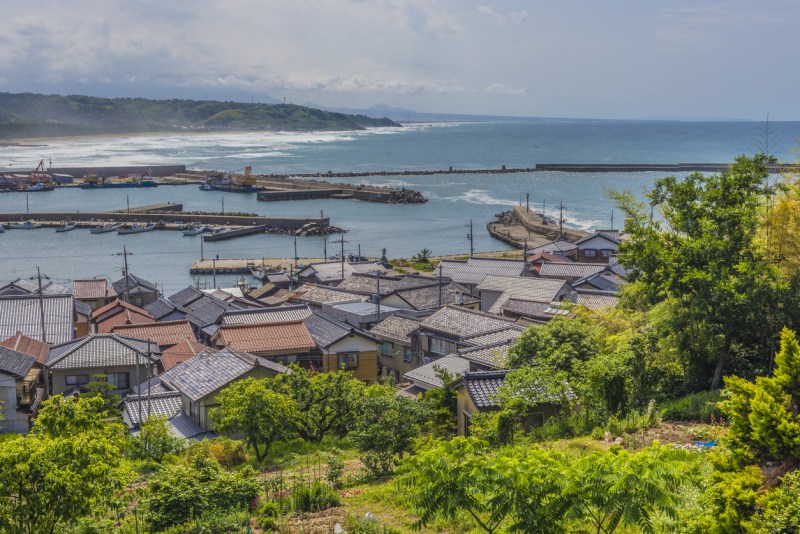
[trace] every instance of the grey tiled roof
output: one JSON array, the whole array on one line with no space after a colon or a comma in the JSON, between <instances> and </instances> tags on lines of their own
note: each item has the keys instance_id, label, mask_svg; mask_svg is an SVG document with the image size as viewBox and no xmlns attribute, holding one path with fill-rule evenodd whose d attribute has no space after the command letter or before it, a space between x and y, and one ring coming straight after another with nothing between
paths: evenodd
<instances>
[{"instance_id":1,"label":"grey tiled roof","mask_svg":"<svg viewBox=\"0 0 800 534\"><path fill-rule=\"evenodd\" d=\"M152 292L158 292L156 287L153 283L132 274L130 274L112 283L112 286L116 292L120 295L124 293L126 286L126 277L127 279L127 288L129 293Z\"/></svg>"},{"instance_id":2,"label":"grey tiled roof","mask_svg":"<svg viewBox=\"0 0 800 534\"><path fill-rule=\"evenodd\" d=\"M521 260L494 258L471 258L465 261L442 260L434 271L434 276L438 276L441 269L443 277L449 277L456 283L471 285L478 285L487 275L510 276L519 276L524 272L525 262Z\"/></svg>"},{"instance_id":3,"label":"grey tiled roof","mask_svg":"<svg viewBox=\"0 0 800 534\"><path fill-rule=\"evenodd\" d=\"M307 291L298 298L302 301L320 305L325 304L344 301L355 300L366 301L369 297L363 294L340 290L323 286L312 285Z\"/></svg>"},{"instance_id":4,"label":"grey tiled roof","mask_svg":"<svg viewBox=\"0 0 800 534\"><path fill-rule=\"evenodd\" d=\"M458 356L469 361L491 369L503 369L507 363L509 349L513 346L514 341L508 341L491 345L459 349Z\"/></svg>"},{"instance_id":5,"label":"grey tiled roof","mask_svg":"<svg viewBox=\"0 0 800 534\"><path fill-rule=\"evenodd\" d=\"M577 286L587 284L598 290L615 292L620 290L622 280L615 280L605 276L602 276L602 271L575 281L572 285ZM616 278L616 276L612 274L612 278Z\"/></svg>"},{"instance_id":6,"label":"grey tiled roof","mask_svg":"<svg viewBox=\"0 0 800 534\"><path fill-rule=\"evenodd\" d=\"M0 286L0 295L10 295L39 294L38 284L18 277L17 279L3 286ZM51 281L45 281L42 285L42 295L67 295L72 292L66 287Z\"/></svg>"},{"instance_id":7,"label":"grey tiled roof","mask_svg":"<svg viewBox=\"0 0 800 534\"><path fill-rule=\"evenodd\" d=\"M508 370L499 370L497 371L490 371L468 372L464 374L462 378L465 389L472 399L475 404L478 408L494 408L499 406L496 396L497 392L503 384Z\"/></svg>"},{"instance_id":8,"label":"grey tiled roof","mask_svg":"<svg viewBox=\"0 0 800 534\"><path fill-rule=\"evenodd\" d=\"M574 317L574 314L560 307L558 302L551 303L531 301L518 299L507 299L502 306L502 312L507 315L509 314L523 316L532 319L537 322L546 322L557 316L567 316Z\"/></svg>"},{"instance_id":9,"label":"grey tiled roof","mask_svg":"<svg viewBox=\"0 0 800 534\"><path fill-rule=\"evenodd\" d=\"M181 392L193 401L197 401L228 385L233 381L259 366L277 373L285 373L288 369L280 364L243 352L239 352L229 348L225 348L216 352L205 351L196 355L161 375L161 380L170 388Z\"/></svg>"},{"instance_id":10,"label":"grey tiled roof","mask_svg":"<svg viewBox=\"0 0 800 534\"><path fill-rule=\"evenodd\" d=\"M576 245L579 245L589 240L594 238L599 237L606 239L610 242L617 245L620 243L619 234L619 230L597 230L592 234L588 235L576 241Z\"/></svg>"},{"instance_id":11,"label":"grey tiled roof","mask_svg":"<svg viewBox=\"0 0 800 534\"><path fill-rule=\"evenodd\" d=\"M212 432L203 430L197 423L184 413L180 413L167 421L167 425L170 432L173 436L184 439L192 439L199 440L207 438L212 438L216 435Z\"/></svg>"},{"instance_id":12,"label":"grey tiled roof","mask_svg":"<svg viewBox=\"0 0 800 534\"><path fill-rule=\"evenodd\" d=\"M567 279L568 278L576 279L583 278L592 274L605 270L608 265L591 263L543 263L538 271L540 276L547 278Z\"/></svg>"},{"instance_id":13,"label":"grey tiled roof","mask_svg":"<svg viewBox=\"0 0 800 534\"><path fill-rule=\"evenodd\" d=\"M78 300L74 300L74 305L76 313L89 317L92 313L92 307L87 304L83 302Z\"/></svg>"},{"instance_id":14,"label":"grey tiled roof","mask_svg":"<svg viewBox=\"0 0 800 534\"><path fill-rule=\"evenodd\" d=\"M377 292L377 280L374 275L358 273L353 273L340 283L336 288L356 292L362 292L368 294L372 294ZM381 277L380 282L380 290L382 296L390 293L399 287L402 277Z\"/></svg>"},{"instance_id":15,"label":"grey tiled roof","mask_svg":"<svg viewBox=\"0 0 800 534\"><path fill-rule=\"evenodd\" d=\"M127 416L127 420L134 426L138 426L141 422L146 421L152 417L162 416L169 419L181 413L182 407L181 392L173 391L168 392L152 393L148 396L145 394L141 396L135 395L129 395L124 400L124 409ZM141 408L141 419L139 412Z\"/></svg>"},{"instance_id":16,"label":"grey tiled roof","mask_svg":"<svg viewBox=\"0 0 800 534\"><path fill-rule=\"evenodd\" d=\"M26 295L22 296L10 296L0 297L0 339L10 337L19 332L29 337L52 344L65 342L73 339L74 317L74 307L72 295L43 295L42 302L44 308L46 336L44 340L41 329L41 319L39 299L38 295Z\"/></svg>"},{"instance_id":17,"label":"grey tiled roof","mask_svg":"<svg viewBox=\"0 0 800 534\"><path fill-rule=\"evenodd\" d=\"M301 305L288 306L251 310L234 310L226 312L222 317L222 324L261 324L277 322L282 322L302 320L310 316L313 312L306 304Z\"/></svg>"},{"instance_id":18,"label":"grey tiled roof","mask_svg":"<svg viewBox=\"0 0 800 534\"><path fill-rule=\"evenodd\" d=\"M354 330L351 326L342 323L321 313L314 313L304 319L303 321L311 336L318 348L324 349L348 335Z\"/></svg>"},{"instance_id":19,"label":"grey tiled roof","mask_svg":"<svg viewBox=\"0 0 800 534\"><path fill-rule=\"evenodd\" d=\"M203 296L203 292L193 287L190 286L168 297L169 301L175 304L183 306L195 301Z\"/></svg>"},{"instance_id":20,"label":"grey tiled roof","mask_svg":"<svg viewBox=\"0 0 800 534\"><path fill-rule=\"evenodd\" d=\"M396 314L388 317L373 327L369 332L374 335L387 338L408 344L412 342L411 336L420 326L421 320L406 317Z\"/></svg>"},{"instance_id":21,"label":"grey tiled roof","mask_svg":"<svg viewBox=\"0 0 800 534\"><path fill-rule=\"evenodd\" d=\"M177 310L186 313L182 308L182 307L162 297L144 306L144 310L148 312L156 321Z\"/></svg>"},{"instance_id":22,"label":"grey tiled roof","mask_svg":"<svg viewBox=\"0 0 800 534\"><path fill-rule=\"evenodd\" d=\"M311 264L307 266L298 273L299 278L307 278L316 277L320 282L325 283L334 282L342 280L342 265L341 261L330 261ZM344 279L356 272L364 273L373 270L380 270L385 273L387 270L378 263L368 262L357 262L351 263L344 261Z\"/></svg>"},{"instance_id":23,"label":"grey tiled roof","mask_svg":"<svg viewBox=\"0 0 800 534\"><path fill-rule=\"evenodd\" d=\"M395 294L404 300L416 310L432 310L440 307L440 293L438 284L416 287L396 290ZM449 304L456 304L463 305L478 302L478 299L469 294L466 288L452 282L441 287L441 306Z\"/></svg>"},{"instance_id":24,"label":"grey tiled roof","mask_svg":"<svg viewBox=\"0 0 800 534\"><path fill-rule=\"evenodd\" d=\"M469 370L470 366L470 362L463 358L451 355L443 357L405 373L404 378L407 380L411 380L425 389L440 388L445 386L436 373L441 369L446 370L454 380L459 377Z\"/></svg>"},{"instance_id":25,"label":"grey tiled roof","mask_svg":"<svg viewBox=\"0 0 800 534\"><path fill-rule=\"evenodd\" d=\"M609 292L578 289L577 292L577 304L584 306L589 309L594 310L611 308L617 305L619 301L619 297L614 294Z\"/></svg>"},{"instance_id":26,"label":"grey tiled roof","mask_svg":"<svg viewBox=\"0 0 800 534\"><path fill-rule=\"evenodd\" d=\"M557 253L565 253L577 250L577 245L568 241L559 240L546 243L542 245L534 247L528 249L527 254L534 254L544 252L559 254Z\"/></svg>"},{"instance_id":27,"label":"grey tiled roof","mask_svg":"<svg viewBox=\"0 0 800 534\"><path fill-rule=\"evenodd\" d=\"M525 329L525 328L515 324L509 324L500 329L477 335L463 338L463 341L467 342L474 346L480 346L491 345L511 341L515 341Z\"/></svg>"},{"instance_id":28,"label":"grey tiled roof","mask_svg":"<svg viewBox=\"0 0 800 534\"><path fill-rule=\"evenodd\" d=\"M139 394L145 396L149 394L163 393L165 392L172 391L162 383L159 376L154 376L148 380L144 381L139 387L134 386L132 389L132 394Z\"/></svg>"},{"instance_id":29,"label":"grey tiled roof","mask_svg":"<svg viewBox=\"0 0 800 534\"><path fill-rule=\"evenodd\" d=\"M421 330L432 330L459 339L499 330L507 327L512 321L485 313L450 305L439 310L422 321Z\"/></svg>"},{"instance_id":30,"label":"grey tiled roof","mask_svg":"<svg viewBox=\"0 0 800 534\"><path fill-rule=\"evenodd\" d=\"M32 356L22 353L6 347L0 346L0 373L8 374L19 379L26 376L36 361Z\"/></svg>"},{"instance_id":31,"label":"grey tiled roof","mask_svg":"<svg viewBox=\"0 0 800 534\"><path fill-rule=\"evenodd\" d=\"M201 298L196 300L185 306L189 312L185 318L193 324L201 328L216 323L225 312L241 309L240 307L234 304L226 302L209 295L204 294Z\"/></svg>"},{"instance_id":32,"label":"grey tiled roof","mask_svg":"<svg viewBox=\"0 0 800 534\"><path fill-rule=\"evenodd\" d=\"M51 347L48 359L47 366L53 369L98 368L116 366L146 365L148 356L148 341L112 334L97 334L88 336L63 344ZM152 361L156 362L160 353L157 343L150 343L149 352Z\"/></svg>"}]
</instances>

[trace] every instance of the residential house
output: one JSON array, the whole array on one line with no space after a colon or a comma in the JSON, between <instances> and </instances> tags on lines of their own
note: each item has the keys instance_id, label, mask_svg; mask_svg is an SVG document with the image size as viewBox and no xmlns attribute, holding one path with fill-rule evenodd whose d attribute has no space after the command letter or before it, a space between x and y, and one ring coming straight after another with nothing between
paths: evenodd
<instances>
[{"instance_id":1,"label":"residential house","mask_svg":"<svg viewBox=\"0 0 800 534\"><path fill-rule=\"evenodd\" d=\"M387 270L378 262L325 261L307 265L297 273L298 280L302 283L312 283L317 285L330 286L336 286L353 273L368 273L372 271L379 271L385 274Z\"/></svg>"},{"instance_id":2,"label":"residential house","mask_svg":"<svg viewBox=\"0 0 800 534\"><path fill-rule=\"evenodd\" d=\"M403 309L379 303L356 301L325 304L322 305L321 310L324 314L344 323L363 329L367 329L384 319L394 314L407 311Z\"/></svg>"},{"instance_id":3,"label":"residential house","mask_svg":"<svg viewBox=\"0 0 800 534\"><path fill-rule=\"evenodd\" d=\"M42 366L44 366L48 358L50 346L46 343L17 332L15 335L0 341L0 346L12 349L13 350L31 356Z\"/></svg>"},{"instance_id":4,"label":"residential house","mask_svg":"<svg viewBox=\"0 0 800 534\"><path fill-rule=\"evenodd\" d=\"M554 240L538 246L528 248L526 252L527 257L535 256L544 253L565 258L573 261L577 260L577 244L564 240Z\"/></svg>"},{"instance_id":5,"label":"residential house","mask_svg":"<svg viewBox=\"0 0 800 534\"><path fill-rule=\"evenodd\" d=\"M195 336L204 342L210 340L216 332L222 316L227 312L241 309L241 306L234 303L225 301L192 287L188 287L169 297L168 301L186 311L185 317L191 324L195 332Z\"/></svg>"},{"instance_id":6,"label":"residential house","mask_svg":"<svg viewBox=\"0 0 800 534\"><path fill-rule=\"evenodd\" d=\"M396 384L405 381L404 375L415 367L415 363L420 366L421 361L415 361L415 355L422 353L418 350L419 342L416 334L422 320L397 313L385 319L376 325L370 330L370 334L376 338L379 343L378 371L380 376L386 376L391 372L394 376Z\"/></svg>"},{"instance_id":7,"label":"residential house","mask_svg":"<svg viewBox=\"0 0 800 534\"><path fill-rule=\"evenodd\" d=\"M319 354L321 358L323 371L345 370L351 373L353 377L367 383L373 383L377 381L378 375L378 340L369 333L358 328L338 321L322 313L315 313L303 320L315 344L315 354Z\"/></svg>"},{"instance_id":8,"label":"residential house","mask_svg":"<svg viewBox=\"0 0 800 534\"><path fill-rule=\"evenodd\" d=\"M81 337L91 334L91 317L93 310L88 304L78 300L73 300L75 315L74 313L75 337Z\"/></svg>"},{"instance_id":9,"label":"residential house","mask_svg":"<svg viewBox=\"0 0 800 534\"><path fill-rule=\"evenodd\" d=\"M94 331L99 334L110 333L114 326L132 324L154 323L155 321L153 317L143 309L119 299L117 299L112 302L92 312L91 320L94 325Z\"/></svg>"},{"instance_id":10,"label":"residential house","mask_svg":"<svg viewBox=\"0 0 800 534\"><path fill-rule=\"evenodd\" d=\"M466 372L450 386L457 394L458 436L468 436L470 421L473 415L477 413L495 411L501 408L497 396L498 391L504 383L508 370ZM541 426L547 419L557 416L561 410L561 406L556 398L551 398L531 408L526 415L525 422L526 426L532 427Z\"/></svg>"},{"instance_id":11,"label":"residential house","mask_svg":"<svg viewBox=\"0 0 800 534\"><path fill-rule=\"evenodd\" d=\"M575 314L567 307L564 307L561 302L543 302L523 299L509 298L509 299L497 304L492 308L491 312L522 322L526 322L532 324L544 324L557 317L574 318Z\"/></svg>"},{"instance_id":12,"label":"residential house","mask_svg":"<svg viewBox=\"0 0 800 534\"><path fill-rule=\"evenodd\" d=\"M442 276L450 278L454 282L468 289L470 293L477 296L476 287L482 282L485 277L490 275L512 277L528 276L528 264L523 260L519 260L503 258L484 258L474 257L467 260L442 260L433 272L434 277Z\"/></svg>"},{"instance_id":13,"label":"residential house","mask_svg":"<svg viewBox=\"0 0 800 534\"><path fill-rule=\"evenodd\" d=\"M461 348L476 345L469 338L505 330L518 328L512 320L495 315L451 305L447 305L420 322L419 334L421 341L421 348L425 357L434 359L456 353Z\"/></svg>"},{"instance_id":14,"label":"residential house","mask_svg":"<svg viewBox=\"0 0 800 534\"><path fill-rule=\"evenodd\" d=\"M489 275L482 280L476 287L480 297L480 310L492 313L499 313L502 306L508 299L513 298L549 303L564 300L574 300L574 291L564 280L552 279L508 277Z\"/></svg>"},{"instance_id":15,"label":"residential house","mask_svg":"<svg viewBox=\"0 0 800 534\"><path fill-rule=\"evenodd\" d=\"M577 261L589 263L603 263L608 264L611 256L615 255L620 243L620 232L617 230L598 230L593 233L578 240L575 244L577 247Z\"/></svg>"},{"instance_id":16,"label":"residential house","mask_svg":"<svg viewBox=\"0 0 800 534\"><path fill-rule=\"evenodd\" d=\"M195 355L207 350L213 350L208 347L197 342L192 339L185 339L178 343L168 348L162 352L158 367L160 374L175 367L179 364L186 361Z\"/></svg>"},{"instance_id":17,"label":"residential house","mask_svg":"<svg viewBox=\"0 0 800 534\"><path fill-rule=\"evenodd\" d=\"M39 284L19 278L0 287L0 297L5 296L14 297L12 296L39 295ZM70 290L64 286L55 283L49 280L42 281L41 291L43 295L66 295L70 294ZM47 279L44 275L41 277Z\"/></svg>"},{"instance_id":18,"label":"residential house","mask_svg":"<svg viewBox=\"0 0 800 534\"><path fill-rule=\"evenodd\" d=\"M26 433L29 429L31 416L35 414L39 403L44 395L44 389L40 383L40 378L42 366L34 357L0 345L0 416L0 432Z\"/></svg>"},{"instance_id":19,"label":"residential house","mask_svg":"<svg viewBox=\"0 0 800 534\"><path fill-rule=\"evenodd\" d=\"M160 295L158 290L155 284L132 274L127 274L112 284L113 289L122 300L139 307L145 306L158 299Z\"/></svg>"},{"instance_id":20,"label":"residential house","mask_svg":"<svg viewBox=\"0 0 800 534\"><path fill-rule=\"evenodd\" d=\"M74 389L81 389L96 375L105 375L107 380L113 387L111 394L121 394L136 386L150 377L161 353L156 343L113 334L96 334L51 347L46 366L51 384L51 393L58 394Z\"/></svg>"},{"instance_id":21,"label":"residential house","mask_svg":"<svg viewBox=\"0 0 800 534\"><path fill-rule=\"evenodd\" d=\"M99 278L95 279L86 279L73 281L73 286L72 293L75 300L88 305L92 311L96 310L108 304L117 298L117 294L112 285L104 278Z\"/></svg>"},{"instance_id":22,"label":"residential house","mask_svg":"<svg viewBox=\"0 0 800 534\"><path fill-rule=\"evenodd\" d=\"M263 324L231 324L221 325L211 339L211 344L219 349L228 348L242 352L246 352L286 364L290 363L313 364L311 351L317 347L303 321L292 321Z\"/></svg>"},{"instance_id":23,"label":"residential house","mask_svg":"<svg viewBox=\"0 0 800 534\"><path fill-rule=\"evenodd\" d=\"M598 263L545 263L540 266L536 272L541 278L554 279L565 281L571 284L576 281L603 271L608 269L608 266Z\"/></svg>"},{"instance_id":24,"label":"residential house","mask_svg":"<svg viewBox=\"0 0 800 534\"><path fill-rule=\"evenodd\" d=\"M612 292L581 289L577 289L577 304L581 305L590 310L600 310L612 308L618 304L619 296Z\"/></svg>"},{"instance_id":25,"label":"residential house","mask_svg":"<svg viewBox=\"0 0 800 534\"><path fill-rule=\"evenodd\" d=\"M188 439L196 439L206 433L187 416L181 417L183 413L183 404L181 392L171 391L164 389L157 392L153 391L149 394L145 390L140 394L129 394L123 400L123 421L129 428L133 435L141 429L141 424L154 417L164 417L169 433L173 436ZM182 421L185 417L189 421Z\"/></svg>"},{"instance_id":26,"label":"residential house","mask_svg":"<svg viewBox=\"0 0 800 534\"><path fill-rule=\"evenodd\" d=\"M169 321L140 324L134 324L116 325L112 327L111 332L123 336L152 341L158 344L160 351L164 351L180 343L185 340L195 340L193 330L188 321L184 320L178 321Z\"/></svg>"},{"instance_id":27,"label":"residential house","mask_svg":"<svg viewBox=\"0 0 800 534\"><path fill-rule=\"evenodd\" d=\"M411 384L401 389L399 393L405 396L415 397L431 389L440 389L446 386L441 378L441 372L444 371L454 380L470 370L470 361L457 356L447 356L416 368L405 374L405 381L410 381Z\"/></svg>"},{"instance_id":28,"label":"residential house","mask_svg":"<svg viewBox=\"0 0 800 534\"><path fill-rule=\"evenodd\" d=\"M507 340L470 347L461 348L457 353L459 357L469 362L469 371L484 371L504 369L508 367L508 357L509 351L515 343L516 339L509 339Z\"/></svg>"},{"instance_id":29,"label":"residential house","mask_svg":"<svg viewBox=\"0 0 800 534\"><path fill-rule=\"evenodd\" d=\"M189 418L198 429L197 433L213 430L213 422L209 415L210 410L218 406L216 395L223 389L232 383L247 377L260 378L269 378L288 371L283 365L245 352L234 350L231 346L215 352L204 351L176 366L159 377L166 391L178 391L181 396L181 414Z\"/></svg>"},{"instance_id":30,"label":"residential house","mask_svg":"<svg viewBox=\"0 0 800 534\"><path fill-rule=\"evenodd\" d=\"M242 324L260 324L281 322L302 321L313 313L310 307L304 304L299 305L283 306L254 310L234 310L228 311L221 317L221 325Z\"/></svg>"},{"instance_id":31,"label":"residential house","mask_svg":"<svg viewBox=\"0 0 800 534\"><path fill-rule=\"evenodd\" d=\"M574 281L571 285L577 289L597 290L611 292L619 292L624 279L609 268L603 270Z\"/></svg>"},{"instance_id":32,"label":"residential house","mask_svg":"<svg viewBox=\"0 0 800 534\"><path fill-rule=\"evenodd\" d=\"M381 300L382 305L386 304L401 309L430 312L450 304L461 306L472 309L480 309L480 299L473 296L468 289L454 282L448 282L440 284L435 281L433 283L423 286L396 289Z\"/></svg>"},{"instance_id":33,"label":"residential house","mask_svg":"<svg viewBox=\"0 0 800 534\"><path fill-rule=\"evenodd\" d=\"M168 299L160 296L158 299L144 306L143 309L153 317L157 322L166 321L174 321L182 319L190 312L182 306L172 302Z\"/></svg>"},{"instance_id":34,"label":"residential house","mask_svg":"<svg viewBox=\"0 0 800 534\"><path fill-rule=\"evenodd\" d=\"M49 344L66 342L74 338L75 331L73 298L71 294L58 294L37 295L33 294L0 296L0 338L6 338L14 335L19 332L27 336Z\"/></svg>"},{"instance_id":35,"label":"residential house","mask_svg":"<svg viewBox=\"0 0 800 534\"><path fill-rule=\"evenodd\" d=\"M313 307L320 308L325 304L360 301L366 301L370 299L370 294L366 292L357 292L339 289L339 288L307 283L297 293L296 300L309 305Z\"/></svg>"}]
</instances>

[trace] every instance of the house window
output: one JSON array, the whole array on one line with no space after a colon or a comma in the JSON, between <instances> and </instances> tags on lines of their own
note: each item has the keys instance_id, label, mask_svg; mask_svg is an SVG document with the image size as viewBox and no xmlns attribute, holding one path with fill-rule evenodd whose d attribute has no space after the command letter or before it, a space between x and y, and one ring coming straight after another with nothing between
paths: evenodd
<instances>
[{"instance_id":1,"label":"house window","mask_svg":"<svg viewBox=\"0 0 800 534\"><path fill-rule=\"evenodd\" d=\"M429 340L429 351L441 355L445 355L449 354L448 346L448 342L444 340L437 338L430 337Z\"/></svg>"},{"instance_id":2,"label":"house window","mask_svg":"<svg viewBox=\"0 0 800 534\"><path fill-rule=\"evenodd\" d=\"M198 404L195 402L189 402L190 418L199 424L199 413Z\"/></svg>"},{"instance_id":3,"label":"house window","mask_svg":"<svg viewBox=\"0 0 800 534\"><path fill-rule=\"evenodd\" d=\"M607 258L611 256L613 252L613 250L611 249L601 249L601 256Z\"/></svg>"},{"instance_id":4,"label":"house window","mask_svg":"<svg viewBox=\"0 0 800 534\"><path fill-rule=\"evenodd\" d=\"M115 386L115 389L127 389L130 387L129 378L129 373L125 372L118 373L109 373L107 376L107 380L109 384Z\"/></svg>"},{"instance_id":5,"label":"house window","mask_svg":"<svg viewBox=\"0 0 800 534\"><path fill-rule=\"evenodd\" d=\"M65 382L66 386L75 386L84 385L89 382L89 376L85 374L79 375L66 375Z\"/></svg>"},{"instance_id":6,"label":"house window","mask_svg":"<svg viewBox=\"0 0 800 534\"><path fill-rule=\"evenodd\" d=\"M392 354L393 344L390 342L386 341L382 341L381 344L380 350L381 354L387 355L391 355Z\"/></svg>"},{"instance_id":7,"label":"house window","mask_svg":"<svg viewBox=\"0 0 800 534\"><path fill-rule=\"evenodd\" d=\"M584 256L587 257L595 257L596 255L596 249L584 249Z\"/></svg>"},{"instance_id":8,"label":"house window","mask_svg":"<svg viewBox=\"0 0 800 534\"><path fill-rule=\"evenodd\" d=\"M411 362L413 359L413 352L411 348L412 347L404 347L404 358L403 358L405 362Z\"/></svg>"},{"instance_id":9,"label":"house window","mask_svg":"<svg viewBox=\"0 0 800 534\"><path fill-rule=\"evenodd\" d=\"M358 367L358 352L349 352L347 353L338 353L338 369L354 369Z\"/></svg>"}]
</instances>

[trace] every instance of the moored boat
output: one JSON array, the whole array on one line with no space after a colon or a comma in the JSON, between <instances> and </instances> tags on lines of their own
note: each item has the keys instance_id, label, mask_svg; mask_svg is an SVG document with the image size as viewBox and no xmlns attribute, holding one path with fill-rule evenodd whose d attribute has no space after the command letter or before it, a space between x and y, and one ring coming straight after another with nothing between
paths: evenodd
<instances>
[{"instance_id":1,"label":"moored boat","mask_svg":"<svg viewBox=\"0 0 800 534\"><path fill-rule=\"evenodd\" d=\"M117 231L118 235L132 234L153 231L157 225L153 224L143 225L138 224L134 224L128 227L119 227Z\"/></svg>"},{"instance_id":2,"label":"moored boat","mask_svg":"<svg viewBox=\"0 0 800 534\"><path fill-rule=\"evenodd\" d=\"M206 231L206 227L204 226L190 226L190 227L184 230L183 233L184 236L193 236L198 235Z\"/></svg>"},{"instance_id":3,"label":"moored boat","mask_svg":"<svg viewBox=\"0 0 800 534\"><path fill-rule=\"evenodd\" d=\"M23 191L26 192L38 192L53 191L55 186L45 184L41 182L38 182L27 186Z\"/></svg>"},{"instance_id":4,"label":"moored boat","mask_svg":"<svg viewBox=\"0 0 800 534\"><path fill-rule=\"evenodd\" d=\"M65 232L73 230L76 228L76 224L72 222L65 222L61 226L57 227L55 231L58 232Z\"/></svg>"},{"instance_id":5,"label":"moored boat","mask_svg":"<svg viewBox=\"0 0 800 534\"><path fill-rule=\"evenodd\" d=\"M118 230L120 224L104 224L99 226L93 227L89 230L91 234L100 234L112 232Z\"/></svg>"},{"instance_id":6,"label":"moored boat","mask_svg":"<svg viewBox=\"0 0 800 534\"><path fill-rule=\"evenodd\" d=\"M200 186L200 190L207 191L217 191L241 193L251 193L261 191L264 189L256 186L256 178L252 173L251 167L247 166L243 174L240 175L232 173L227 174L219 173L214 173L210 174L206 177L207 182Z\"/></svg>"},{"instance_id":7,"label":"moored boat","mask_svg":"<svg viewBox=\"0 0 800 534\"><path fill-rule=\"evenodd\" d=\"M1 223L0 225L0 233L4 233L5 232L5 228Z\"/></svg>"},{"instance_id":8,"label":"moored boat","mask_svg":"<svg viewBox=\"0 0 800 534\"><path fill-rule=\"evenodd\" d=\"M8 228L11 229L37 229L41 227L41 225L36 223L32 221L27 221L23 223L9 223Z\"/></svg>"}]
</instances>

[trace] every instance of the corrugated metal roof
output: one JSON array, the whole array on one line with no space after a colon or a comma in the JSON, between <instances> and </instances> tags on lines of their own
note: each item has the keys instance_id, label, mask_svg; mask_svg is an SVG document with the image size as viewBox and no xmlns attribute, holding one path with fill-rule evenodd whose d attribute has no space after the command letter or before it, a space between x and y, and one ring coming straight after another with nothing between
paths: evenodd
<instances>
[{"instance_id":1,"label":"corrugated metal roof","mask_svg":"<svg viewBox=\"0 0 800 534\"><path fill-rule=\"evenodd\" d=\"M15 350L0 346L0 372L8 374L18 379L25 378L32 367L37 361L31 356Z\"/></svg>"},{"instance_id":2,"label":"corrugated metal roof","mask_svg":"<svg viewBox=\"0 0 800 534\"><path fill-rule=\"evenodd\" d=\"M447 371L454 380L459 377L469 370L470 366L470 362L463 358L456 356L446 356L405 373L404 378L412 381L424 389L439 388L445 386L437 373L441 370Z\"/></svg>"},{"instance_id":3,"label":"corrugated metal roof","mask_svg":"<svg viewBox=\"0 0 800 534\"><path fill-rule=\"evenodd\" d=\"M285 373L289 369L277 363L245 353L226 348L217 352L204 351L198 354L162 375L161 380L171 388L181 392L193 401L197 401L224 387L257 367L265 368L276 373Z\"/></svg>"},{"instance_id":4,"label":"corrugated metal roof","mask_svg":"<svg viewBox=\"0 0 800 534\"><path fill-rule=\"evenodd\" d=\"M369 332L373 335L387 338L408 344L412 343L411 335L420 327L421 320L410 318L395 314L385 319L373 327Z\"/></svg>"},{"instance_id":5,"label":"corrugated metal roof","mask_svg":"<svg viewBox=\"0 0 800 534\"><path fill-rule=\"evenodd\" d=\"M601 271L607 268L607 265L590 263L545 263L540 266L538 273L541 277L561 279L579 279Z\"/></svg>"},{"instance_id":6,"label":"corrugated metal roof","mask_svg":"<svg viewBox=\"0 0 800 534\"><path fill-rule=\"evenodd\" d=\"M310 316L312 313L311 309L305 304L300 305L286 306L253 310L234 310L226 312L222 317L222 324L261 324L302 320Z\"/></svg>"},{"instance_id":7,"label":"corrugated metal roof","mask_svg":"<svg viewBox=\"0 0 800 534\"><path fill-rule=\"evenodd\" d=\"M44 295L41 300L44 309L45 337L42 333L39 295L25 295L23 296L8 296L0 297L0 338L6 338L14 335L18 332L40 341L44 340L49 344L66 342L73 338L74 320L74 307L72 295Z\"/></svg>"},{"instance_id":8,"label":"corrugated metal roof","mask_svg":"<svg viewBox=\"0 0 800 534\"><path fill-rule=\"evenodd\" d=\"M222 325L214 336L214 342L238 351L253 352L298 351L307 351L316 347L307 327L302 321L277 323L258 325Z\"/></svg>"},{"instance_id":9,"label":"corrugated metal roof","mask_svg":"<svg viewBox=\"0 0 800 534\"><path fill-rule=\"evenodd\" d=\"M485 313L450 305L439 310L422 321L420 329L437 331L459 339L499 330L506 328L513 321Z\"/></svg>"},{"instance_id":10,"label":"corrugated metal roof","mask_svg":"<svg viewBox=\"0 0 800 534\"><path fill-rule=\"evenodd\" d=\"M149 345L146 341L113 334L97 334L88 336L60 345L52 346L48 360L47 366L53 369L98 368L117 366L125 366L146 365L148 356L155 363L158 359L160 352L156 342Z\"/></svg>"},{"instance_id":11,"label":"corrugated metal roof","mask_svg":"<svg viewBox=\"0 0 800 534\"><path fill-rule=\"evenodd\" d=\"M449 277L456 283L471 285L477 285L488 275L520 277L525 269L525 262L521 260L494 258L471 258L465 262L449 260L442 260L434 271L433 276L439 276L440 270L443 277Z\"/></svg>"}]
</instances>

